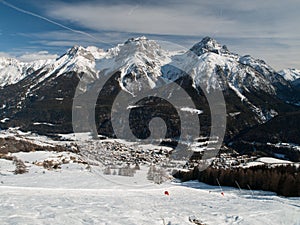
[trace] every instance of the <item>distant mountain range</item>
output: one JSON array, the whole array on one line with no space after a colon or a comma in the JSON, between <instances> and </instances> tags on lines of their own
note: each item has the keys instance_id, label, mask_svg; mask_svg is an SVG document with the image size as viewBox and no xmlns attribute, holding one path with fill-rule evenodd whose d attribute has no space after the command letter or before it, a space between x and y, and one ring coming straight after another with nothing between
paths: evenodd
<instances>
[{"instance_id":1,"label":"distant mountain range","mask_svg":"<svg viewBox=\"0 0 300 225\"><path fill-rule=\"evenodd\" d=\"M72 108L73 100L78 83L84 77L92 84L102 76L112 76L107 87L97 101L96 114L92 120L96 121L98 133L109 136L115 136L110 120L112 104L117 94L122 90L134 96L142 86L152 89L167 86L173 81L180 85L192 98L197 110L203 111L199 116L201 127L200 136L208 137L210 130L210 115L209 106L202 90L204 86L207 92L217 90L222 91L226 102L227 118L227 126L224 142L226 146L242 152L261 151L267 153L284 153L288 158L299 160L300 156L299 150L295 155L292 148L283 147L279 148L272 145L281 142L300 144L300 70L292 69L285 69L281 71L276 71L262 60L255 59L248 55L243 56L233 53L210 37L206 37L186 51L177 52L165 50L155 41L149 40L145 37L130 38L124 43L110 49L105 50L92 46L85 48L81 46L75 46L57 59L49 60L42 60L26 63L10 58L0 58L0 125L2 129L10 127L20 127L20 129L50 135L73 132L72 121ZM179 125L175 121L168 130L166 138L176 139L179 135L177 131ZM154 116L154 111L146 115L138 111L134 111L137 120L142 119L147 121ZM141 137L146 137L147 129L140 129L141 125L136 123L132 131L139 130ZM169 109L163 109L160 115L163 119L169 115ZM189 61L191 57L196 60L193 64Z\"/></svg>"}]
</instances>

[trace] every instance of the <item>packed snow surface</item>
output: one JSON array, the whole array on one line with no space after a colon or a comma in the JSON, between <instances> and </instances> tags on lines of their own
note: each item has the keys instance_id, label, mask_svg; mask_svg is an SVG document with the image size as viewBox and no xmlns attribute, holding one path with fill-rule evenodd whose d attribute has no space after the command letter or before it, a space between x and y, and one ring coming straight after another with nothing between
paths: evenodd
<instances>
[{"instance_id":1,"label":"packed snow surface","mask_svg":"<svg viewBox=\"0 0 300 225\"><path fill-rule=\"evenodd\" d=\"M103 175L97 167L88 168L83 164L71 162L67 164L63 164L60 170L47 170L32 163L45 159L66 158L74 153L36 152L30 153L14 153L16 157L23 160L29 169L28 173L16 175L7 171L14 169L12 163L7 160L0 160L0 168L1 172L0 179L0 208L1 212L0 219L0 224L115 224L125 225L140 224L155 224L159 225L168 224L192 224L188 218L195 218L205 224L300 224L300 198L283 198L269 192L241 190L233 188L222 187L222 189L196 182L179 183L170 181L157 186L146 179L146 170L142 167L135 177L126 177L114 175Z\"/></svg>"}]
</instances>

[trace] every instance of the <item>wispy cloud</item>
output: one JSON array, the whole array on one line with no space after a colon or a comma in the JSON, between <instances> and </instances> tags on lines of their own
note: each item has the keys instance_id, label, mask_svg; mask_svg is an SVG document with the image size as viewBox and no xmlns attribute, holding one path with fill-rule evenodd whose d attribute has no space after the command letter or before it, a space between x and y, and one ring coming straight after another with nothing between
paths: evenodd
<instances>
[{"instance_id":1,"label":"wispy cloud","mask_svg":"<svg viewBox=\"0 0 300 225\"><path fill-rule=\"evenodd\" d=\"M18 59L23 62L29 62L37 60L54 59L58 57L58 55L56 54L49 54L49 52L47 51L41 51L37 52L29 53L19 56Z\"/></svg>"},{"instance_id":2,"label":"wispy cloud","mask_svg":"<svg viewBox=\"0 0 300 225\"><path fill-rule=\"evenodd\" d=\"M31 44L39 44L45 46L52 46L69 47L75 45L80 45L84 46L95 45L99 47L106 48L110 48L114 46L119 43L123 42L131 36L133 36L133 34L124 33L120 32L102 31L98 32L91 32L91 34L98 39L85 38L79 35L74 34L73 32L67 31L43 31L45 32L31 33L19 33L18 35L32 39Z\"/></svg>"},{"instance_id":3,"label":"wispy cloud","mask_svg":"<svg viewBox=\"0 0 300 225\"><path fill-rule=\"evenodd\" d=\"M104 6L102 5L78 4L73 5L59 4L54 7L50 7L48 14L52 17L75 23L83 27L97 31L104 30L109 30L122 32L137 33L165 34L182 35L199 35L205 33L210 33L213 27L216 32L219 25L226 26L234 26L235 21L215 17L211 15L205 15L205 21L201 13L198 15L188 10L182 11L179 14L179 8L168 7L142 6L138 7L124 4L120 5L112 5Z\"/></svg>"},{"instance_id":4,"label":"wispy cloud","mask_svg":"<svg viewBox=\"0 0 300 225\"><path fill-rule=\"evenodd\" d=\"M248 1L244 0L238 1L227 0L217 1L207 1L191 0L181 1L177 0L173 1L169 0L164 1L152 0L145 1L129 0L100 1L75 2L69 3L56 1L45 8L46 14L52 18L91 30L95 33L109 30L115 33L130 34L144 34L151 37L168 37L168 40L175 40L179 43L191 44L190 40L209 35L216 38L231 47L239 53L251 54L256 57L264 59L276 68L287 67L300 67L299 63L295 59L300 59L300 27L297 22L300 21L300 15L298 11L300 4L299 0L288 0L284 1L276 0L267 0L263 1L259 0Z\"/></svg>"},{"instance_id":5,"label":"wispy cloud","mask_svg":"<svg viewBox=\"0 0 300 225\"><path fill-rule=\"evenodd\" d=\"M109 30L125 32L161 34L186 35L208 35L224 37L242 37L246 38L255 37L265 38L296 37L300 37L300 31L298 27L298 22L300 18L298 11L300 3L294 0L288 0L283 2L278 0L267 0L263 2L259 0L247 1L242 0L238 1L227 0L219 1L201 1L197 0L177 1L150 1L140 2L139 1L95 1L71 3L66 3L58 2L47 7L47 13L50 17L74 23L86 28L92 29L96 31L105 30Z\"/></svg>"}]
</instances>

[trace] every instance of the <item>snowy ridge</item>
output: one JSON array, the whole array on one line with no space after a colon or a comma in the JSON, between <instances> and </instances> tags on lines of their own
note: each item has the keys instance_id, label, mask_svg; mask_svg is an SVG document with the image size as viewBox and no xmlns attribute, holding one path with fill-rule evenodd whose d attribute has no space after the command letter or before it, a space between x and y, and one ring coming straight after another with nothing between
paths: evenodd
<instances>
[{"instance_id":1,"label":"snowy ridge","mask_svg":"<svg viewBox=\"0 0 300 225\"><path fill-rule=\"evenodd\" d=\"M105 74L113 73L117 71L121 72L120 86L126 91L133 92L138 90L145 85L154 88L162 82L165 78L173 80L179 79L180 73L174 67L189 72L193 78L194 86L198 87L203 83L208 88L219 89L234 88L239 91L242 96L244 91L260 90L272 94L276 94L276 88L273 84L277 82L282 83L283 81L279 79L276 72L263 61L254 59L250 56L240 56L229 51L226 46L223 46L213 39L209 37L205 37L202 41L194 45L190 50L183 54L181 53L174 54L162 49L154 40L148 40L146 37L130 38L124 43L105 51L94 46L90 46L86 48L79 46L75 46L67 51L64 55L55 60L42 60L29 63L22 63L15 59L0 58L0 86L3 86L16 83L33 72L39 70L39 74L46 73L40 77L38 83L55 74L56 77L69 72L86 73L97 79L97 75L99 71ZM290 71L290 74L296 74Z\"/></svg>"},{"instance_id":2,"label":"snowy ridge","mask_svg":"<svg viewBox=\"0 0 300 225\"><path fill-rule=\"evenodd\" d=\"M49 77L53 75L56 77L69 72L83 73L92 74L96 78L97 71L95 67L95 59L99 59L105 55L105 51L96 47L92 46L85 48L81 46L75 46L70 49L63 55L57 59L39 60L34 61L25 63L13 58L0 57L0 86L3 87L7 85L15 84L26 77L34 72L39 71L35 76L44 73L43 77L39 77L39 80L34 83L36 84L30 88L32 88Z\"/></svg>"},{"instance_id":3,"label":"snowy ridge","mask_svg":"<svg viewBox=\"0 0 300 225\"><path fill-rule=\"evenodd\" d=\"M290 81L292 82L297 80L300 79L300 70L294 69L284 69L278 72L285 80Z\"/></svg>"},{"instance_id":4,"label":"snowy ridge","mask_svg":"<svg viewBox=\"0 0 300 225\"><path fill-rule=\"evenodd\" d=\"M226 46L224 44L223 46L215 40L210 37L204 37L202 41L194 45L190 50L198 55L198 56L205 53L209 52L213 52L217 54L228 54L229 52Z\"/></svg>"},{"instance_id":5,"label":"snowy ridge","mask_svg":"<svg viewBox=\"0 0 300 225\"><path fill-rule=\"evenodd\" d=\"M245 91L249 92L251 89L262 90L271 94L275 94L275 88L272 83L276 80L273 74L275 71L261 60L256 60L249 56L240 56L234 53L229 52L228 48L223 46L223 47L213 39L208 39L204 38L202 41L192 47L190 50L199 56L199 62L197 74L201 75L206 74L208 78L202 79L205 77L198 78L196 84L204 80L209 80L211 76L220 78L215 82L225 83L221 80L225 80L232 85L228 87L233 87L242 94ZM217 85L210 82L206 85L209 86L216 87ZM196 46L200 46L202 47L200 51ZM205 70L201 68L210 68ZM226 88L225 84L222 89ZM202 50L206 48L206 51Z\"/></svg>"},{"instance_id":6,"label":"snowy ridge","mask_svg":"<svg viewBox=\"0 0 300 225\"><path fill-rule=\"evenodd\" d=\"M15 59L1 57L0 60L0 86L2 86L2 87L6 85L15 83L24 78L24 74L22 74L22 67L19 61Z\"/></svg>"},{"instance_id":7,"label":"snowy ridge","mask_svg":"<svg viewBox=\"0 0 300 225\"><path fill-rule=\"evenodd\" d=\"M182 69L186 72L187 71L192 76L195 87L206 86L208 93L210 88L225 90L229 88L238 93L239 96L243 96L243 92L258 91L263 91L272 95L276 94L276 88L273 83L280 82L283 80L278 79L274 70L263 61L254 59L249 56L239 56L238 54L232 53L228 50L226 46L222 46L212 38L206 37L200 42L194 45L189 51L184 54L172 57L172 62L169 64L174 67L167 66L163 68L164 76L170 79L175 80L180 77L180 72L173 67ZM190 64L192 60L194 63Z\"/></svg>"},{"instance_id":8,"label":"snowy ridge","mask_svg":"<svg viewBox=\"0 0 300 225\"><path fill-rule=\"evenodd\" d=\"M46 65L47 65L51 64L54 60L49 59L47 60L39 60L25 63L13 58L10 58L0 57L0 87L5 87L3 86L14 84L25 78L26 76L39 69Z\"/></svg>"},{"instance_id":9,"label":"snowy ridge","mask_svg":"<svg viewBox=\"0 0 300 225\"><path fill-rule=\"evenodd\" d=\"M138 38L132 38L127 40L124 44L120 44L113 48L109 49L105 57L101 59L96 61L97 67L100 71L105 71L105 75L113 73L117 71L121 72L120 80L119 82L122 89L129 92L133 94L137 91L144 87L156 88L160 81L159 79L162 75L161 71L161 67L172 60L167 56L167 54L155 41L149 40L145 37Z\"/></svg>"},{"instance_id":10,"label":"snowy ridge","mask_svg":"<svg viewBox=\"0 0 300 225\"><path fill-rule=\"evenodd\" d=\"M45 65L40 68L38 74L32 79L34 79L32 83L27 90L26 95L27 96L35 90L39 89L41 87L40 84L46 80L48 83L62 75L66 75L69 73L75 73L79 79L82 73L83 73L89 76L92 80L96 80L98 72L96 68L95 59L103 57L104 51L93 46L88 46L90 47L85 48L81 46L75 46L70 49L63 55L54 61Z\"/></svg>"},{"instance_id":11,"label":"snowy ridge","mask_svg":"<svg viewBox=\"0 0 300 225\"><path fill-rule=\"evenodd\" d=\"M95 66L95 59L92 53L90 52L86 49L80 46L74 46L73 48L69 49L67 53L59 58L58 60L51 65L52 67L52 73L56 73L56 77L57 77L65 73L71 72L75 72L79 73L84 72L89 74L93 73L95 74L96 73ZM50 71L49 76L52 75Z\"/></svg>"},{"instance_id":12,"label":"snowy ridge","mask_svg":"<svg viewBox=\"0 0 300 225\"><path fill-rule=\"evenodd\" d=\"M281 77L269 66L264 61L254 59L250 56L240 56L229 51L226 46L222 46L217 42L211 38L206 37L200 42L193 46L190 51L183 54L172 57L172 62L163 68L163 76L164 76L171 80L175 80L184 75L180 70L187 72L192 78L194 88L205 88L207 93L212 89L225 90L230 89L242 100L240 101L247 103L253 112L256 113L261 122L266 122L277 114L275 113L261 109L247 99L245 95L247 93L262 91L275 96L277 91L276 84L281 83L285 84Z\"/></svg>"}]
</instances>

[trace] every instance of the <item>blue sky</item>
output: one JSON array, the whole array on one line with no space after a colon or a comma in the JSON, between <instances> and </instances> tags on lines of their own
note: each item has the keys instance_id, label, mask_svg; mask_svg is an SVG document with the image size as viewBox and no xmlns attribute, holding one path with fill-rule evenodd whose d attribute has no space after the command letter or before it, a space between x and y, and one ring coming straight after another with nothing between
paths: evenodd
<instances>
[{"instance_id":1,"label":"blue sky","mask_svg":"<svg viewBox=\"0 0 300 225\"><path fill-rule=\"evenodd\" d=\"M298 24L300 20L300 1L296 0L254 0L250 1L240 0L213 0L209 1L199 0L144 0L122 0L100 1L92 0L87 1L67 0L63 1L55 0L42 1L36 0L0 0L0 55L16 56L26 60L45 57L55 54L62 54L68 48L76 44L85 46L94 45L104 48L109 48L117 43L121 43L129 38L144 35L151 39L170 41L188 48L206 36L211 36L222 44L226 44L229 50L243 55L248 54L264 60L276 69L287 68L300 68L300 28Z\"/></svg>"}]
</instances>

